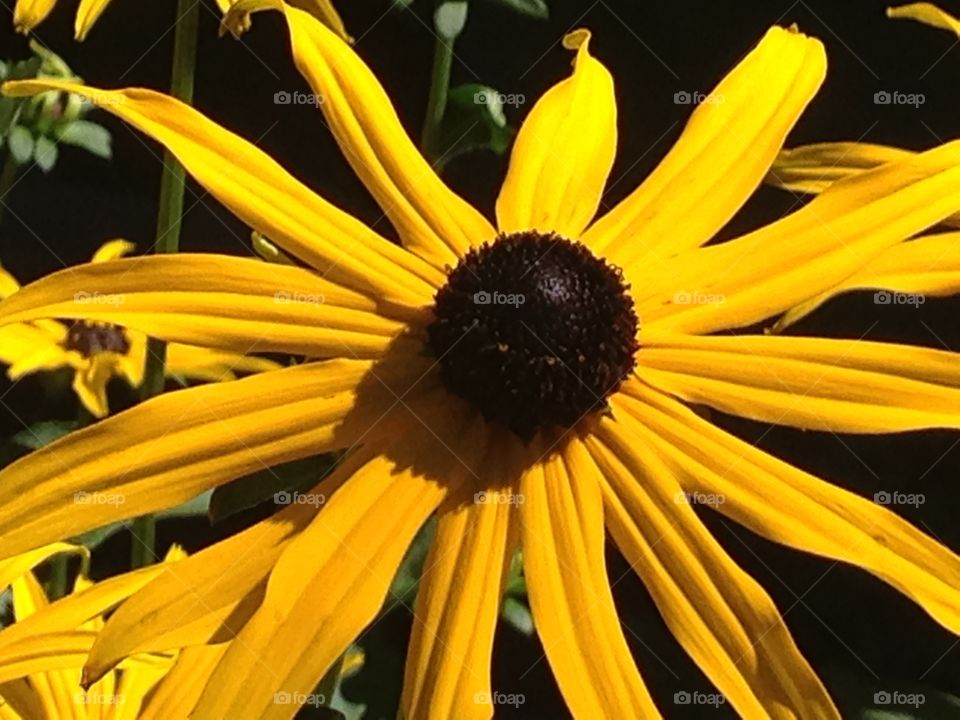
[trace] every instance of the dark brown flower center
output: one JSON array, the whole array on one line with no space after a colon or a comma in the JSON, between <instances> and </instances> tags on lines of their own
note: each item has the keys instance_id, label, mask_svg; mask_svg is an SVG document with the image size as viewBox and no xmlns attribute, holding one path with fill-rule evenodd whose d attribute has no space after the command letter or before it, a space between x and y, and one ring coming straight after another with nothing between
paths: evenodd
<instances>
[{"instance_id":1,"label":"dark brown flower center","mask_svg":"<svg viewBox=\"0 0 960 720\"><path fill-rule=\"evenodd\" d=\"M443 378L449 391L471 402L489 420L504 425L526 440L547 427L572 427L584 416L606 406L605 402L634 368L638 322L631 297L619 269L594 256L586 247L556 235L530 232L502 235L465 255L435 297L435 319L428 328L428 346L441 365Z\"/></svg>"},{"instance_id":2,"label":"dark brown flower center","mask_svg":"<svg viewBox=\"0 0 960 720\"><path fill-rule=\"evenodd\" d=\"M114 324L98 323L86 321L74 321L70 323L64 346L67 350L73 350L88 358L99 352L112 352L125 355L130 349L130 342L123 327Z\"/></svg>"}]
</instances>

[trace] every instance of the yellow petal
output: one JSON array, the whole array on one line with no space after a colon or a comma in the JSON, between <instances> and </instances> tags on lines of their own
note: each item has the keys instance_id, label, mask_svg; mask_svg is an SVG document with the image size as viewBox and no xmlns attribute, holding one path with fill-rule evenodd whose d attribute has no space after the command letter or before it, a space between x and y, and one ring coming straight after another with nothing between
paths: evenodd
<instances>
[{"instance_id":1,"label":"yellow petal","mask_svg":"<svg viewBox=\"0 0 960 720\"><path fill-rule=\"evenodd\" d=\"M91 357L84 363L84 367L77 368L72 385L74 390L84 407L96 418L106 417L109 413L107 394L107 384L117 372L118 368L117 360L118 356L114 353L97 353Z\"/></svg>"},{"instance_id":2,"label":"yellow petal","mask_svg":"<svg viewBox=\"0 0 960 720\"><path fill-rule=\"evenodd\" d=\"M16 279L0 266L0 299L2 299L17 291L20 287L18 282Z\"/></svg>"},{"instance_id":3,"label":"yellow petal","mask_svg":"<svg viewBox=\"0 0 960 720\"><path fill-rule=\"evenodd\" d=\"M763 589L728 556L695 514L675 477L638 435L636 421L627 422L629 416L617 407L617 421L605 420L597 432L597 438L588 440L591 451L604 473L604 500L611 534L648 589L671 632L741 717L768 717L778 720L801 718L841 718L827 692L795 644L775 605Z\"/></svg>"},{"instance_id":4,"label":"yellow petal","mask_svg":"<svg viewBox=\"0 0 960 720\"><path fill-rule=\"evenodd\" d=\"M30 720L49 717L42 700L38 696L35 688L31 686L28 680L24 678L0 684L0 720Z\"/></svg>"},{"instance_id":5,"label":"yellow petal","mask_svg":"<svg viewBox=\"0 0 960 720\"><path fill-rule=\"evenodd\" d=\"M141 714L138 720L165 720L188 717L212 671L219 662L227 648L226 643L215 646L198 646L186 648L179 653L173 667L160 682L148 698Z\"/></svg>"},{"instance_id":6,"label":"yellow petal","mask_svg":"<svg viewBox=\"0 0 960 720\"><path fill-rule=\"evenodd\" d=\"M89 32L111 0L80 0L80 2L75 19L75 39L78 41L84 41Z\"/></svg>"},{"instance_id":7,"label":"yellow petal","mask_svg":"<svg viewBox=\"0 0 960 720\"><path fill-rule=\"evenodd\" d=\"M53 9L56 4L56 0L16 0L14 11L14 25L17 31L25 34L32 30L44 20Z\"/></svg>"},{"instance_id":8,"label":"yellow petal","mask_svg":"<svg viewBox=\"0 0 960 720\"><path fill-rule=\"evenodd\" d=\"M289 4L294 7L298 7L304 10L322 22L345 41L352 43L353 39L349 35L331 0L290 0ZM236 17L231 19L231 29L237 31L237 35L249 29L250 22L248 17ZM216 0L222 13L226 15L232 6L237 3L237 0Z\"/></svg>"},{"instance_id":9,"label":"yellow petal","mask_svg":"<svg viewBox=\"0 0 960 720\"><path fill-rule=\"evenodd\" d=\"M639 421L639 432L667 458L686 490L722 499L714 508L762 536L789 546L863 568L904 593L955 634L960 631L960 558L883 506L883 495L875 503L821 480L783 462L711 425L687 408L637 383L628 383L628 392L643 401L624 405Z\"/></svg>"},{"instance_id":10,"label":"yellow petal","mask_svg":"<svg viewBox=\"0 0 960 720\"><path fill-rule=\"evenodd\" d=\"M436 534L426 560L414 611L414 625L407 654L401 715L411 718L489 718L492 714L490 675L494 635L498 617L505 569L509 569L508 530L516 496L512 491L489 490L479 500L472 482L464 493L450 496L440 508Z\"/></svg>"},{"instance_id":11,"label":"yellow petal","mask_svg":"<svg viewBox=\"0 0 960 720\"><path fill-rule=\"evenodd\" d=\"M162 339L240 352L273 351L324 357L380 357L408 327L409 320L424 321L429 312L389 306L335 285L302 268L281 267L256 260L226 256L179 254L120 260L76 266L51 274L24 288L0 304L0 321L12 322L49 317L89 319L116 323Z\"/></svg>"},{"instance_id":12,"label":"yellow petal","mask_svg":"<svg viewBox=\"0 0 960 720\"><path fill-rule=\"evenodd\" d=\"M215 382L235 379L235 372L247 374L279 369L282 365L269 359L176 343L167 346L167 362L165 369L168 374L193 379Z\"/></svg>"},{"instance_id":13,"label":"yellow petal","mask_svg":"<svg viewBox=\"0 0 960 720\"><path fill-rule=\"evenodd\" d=\"M13 553L5 555L5 559L0 560L0 593L10 586L15 579L28 573L33 568L56 554L65 553L74 553L88 556L89 552L85 547L63 542L58 542L50 544L37 546L29 551L19 554Z\"/></svg>"},{"instance_id":14,"label":"yellow petal","mask_svg":"<svg viewBox=\"0 0 960 720\"><path fill-rule=\"evenodd\" d=\"M268 9L280 10L287 20L295 62L319 98L320 108L346 158L396 228L404 245L437 268L455 264L470 246L494 239L495 231L481 214L447 187L420 153L401 124L387 94L371 71L346 43L308 13L275 0L241 0L234 8L233 16ZM232 24L230 15L224 23Z\"/></svg>"},{"instance_id":15,"label":"yellow petal","mask_svg":"<svg viewBox=\"0 0 960 720\"><path fill-rule=\"evenodd\" d=\"M376 615L382 604L404 553L421 525L438 506L455 480L463 480L463 463L470 453L461 451L456 458L430 432L420 431L381 445L383 453L365 463L348 461L334 472L350 479L332 496L316 519L284 550L271 574L263 603L229 648L204 691L193 717L197 720L211 720L229 717L238 720L273 720L292 717L327 670ZM462 419L447 427L438 423L438 410L422 415L427 426L449 435L465 428ZM277 703L278 693L289 693L290 704Z\"/></svg>"},{"instance_id":16,"label":"yellow petal","mask_svg":"<svg viewBox=\"0 0 960 720\"><path fill-rule=\"evenodd\" d=\"M0 362L10 365L14 368L10 373L11 379L42 369L64 364L64 352L44 330L30 323L17 323L0 328Z\"/></svg>"},{"instance_id":17,"label":"yellow petal","mask_svg":"<svg viewBox=\"0 0 960 720\"><path fill-rule=\"evenodd\" d=\"M31 636L52 631L66 631L79 628L89 621L106 613L146 584L160 573L163 566L158 564L97 582L51 604L41 613L24 618L0 631L0 648Z\"/></svg>"},{"instance_id":18,"label":"yellow petal","mask_svg":"<svg viewBox=\"0 0 960 720\"><path fill-rule=\"evenodd\" d=\"M839 180L879 166L885 163L904 160L915 154L911 151L887 146L865 143L840 142L810 144L782 150L773 163L766 179L768 183L789 191L815 194L822 192Z\"/></svg>"},{"instance_id":19,"label":"yellow petal","mask_svg":"<svg viewBox=\"0 0 960 720\"><path fill-rule=\"evenodd\" d=\"M960 143L949 144L848 178L836 183L799 211L736 240L680 254L666 263L627 269L631 273L645 272L646 287L635 285L639 311L646 329L704 334L723 329L749 325L787 310L840 283L890 247L960 210Z\"/></svg>"},{"instance_id":20,"label":"yellow petal","mask_svg":"<svg viewBox=\"0 0 960 720\"><path fill-rule=\"evenodd\" d=\"M564 46L577 51L572 76L557 84L540 98L523 123L512 150L509 169L496 204L498 223L501 233L534 229L544 232L556 232L564 237L577 238L595 215L615 156L617 136L613 80L606 68L588 53L589 32L580 30L566 36Z\"/></svg>"},{"instance_id":21,"label":"yellow petal","mask_svg":"<svg viewBox=\"0 0 960 720\"><path fill-rule=\"evenodd\" d=\"M949 31L960 37L960 21L931 3L919 2L893 7L888 7L886 13L889 18L914 20L929 26Z\"/></svg>"},{"instance_id":22,"label":"yellow petal","mask_svg":"<svg viewBox=\"0 0 960 720\"><path fill-rule=\"evenodd\" d=\"M960 355L945 351L889 343L801 337L740 335L734 336L679 336L656 339L638 354L638 376L649 384L689 402L705 404L731 414L766 422L841 433L881 433L938 427L960 428Z\"/></svg>"},{"instance_id":23,"label":"yellow petal","mask_svg":"<svg viewBox=\"0 0 960 720\"><path fill-rule=\"evenodd\" d=\"M264 467L352 445L360 438L372 440L377 436L378 423L390 410L408 421L405 408L416 398L414 393L402 403L396 402L423 373L427 359L408 358L390 367L373 366L362 361L333 361L312 363L256 375L233 382L200 386L163 395L58 440L4 468L0 474L0 557L7 557L62 537L71 537L105 524L183 503L205 490Z\"/></svg>"},{"instance_id":24,"label":"yellow petal","mask_svg":"<svg viewBox=\"0 0 960 720\"><path fill-rule=\"evenodd\" d=\"M85 680L96 681L126 657L139 653L167 651L189 646L231 640L259 605L267 576L283 550L318 513L318 503L290 504L277 514L163 569L147 584L123 603L109 619L100 633L84 668ZM332 491L333 484L328 480L305 496L319 499Z\"/></svg>"},{"instance_id":25,"label":"yellow petal","mask_svg":"<svg viewBox=\"0 0 960 720\"><path fill-rule=\"evenodd\" d=\"M581 442L571 438L562 458L557 454L534 465L523 477L520 487L524 569L533 617L546 655L566 703L575 718L622 718L659 717L625 641L613 601L604 555L604 516L598 473L586 457Z\"/></svg>"},{"instance_id":26,"label":"yellow petal","mask_svg":"<svg viewBox=\"0 0 960 720\"><path fill-rule=\"evenodd\" d=\"M91 259L92 263L105 262L121 258L131 253L135 250L135 243L120 239L116 239L107 242L100 246Z\"/></svg>"},{"instance_id":27,"label":"yellow petal","mask_svg":"<svg viewBox=\"0 0 960 720\"><path fill-rule=\"evenodd\" d=\"M605 254L620 267L652 254L662 258L704 244L731 219L762 181L786 137L822 83L826 69L826 56L821 42L790 29L772 27L757 46L697 106L678 142L642 185L589 229L583 240L596 252Z\"/></svg>"},{"instance_id":28,"label":"yellow petal","mask_svg":"<svg viewBox=\"0 0 960 720\"><path fill-rule=\"evenodd\" d=\"M214 123L189 106L160 93L137 88L109 91L52 80L34 80L4 83L3 92L9 95L22 96L57 89L82 95L165 145L204 188L247 224L321 272L332 281L372 295L415 305L429 303L435 289L445 281L442 272L373 232L362 223L328 203L300 183L261 150Z\"/></svg>"},{"instance_id":29,"label":"yellow petal","mask_svg":"<svg viewBox=\"0 0 960 720\"><path fill-rule=\"evenodd\" d=\"M51 668L46 668L41 672L32 673L28 679L42 697L47 705L56 708L56 716L65 720L83 720L84 713L82 708L77 708L72 695L79 684L80 676L76 666L60 666L53 664ZM15 618L18 623L43 611L48 607L49 603L42 587L31 571L14 580L11 590ZM42 630L40 637L44 636L47 632Z\"/></svg>"},{"instance_id":30,"label":"yellow petal","mask_svg":"<svg viewBox=\"0 0 960 720\"><path fill-rule=\"evenodd\" d=\"M96 636L92 630L73 630L44 633L27 637L17 642L0 648L0 684L15 679L59 669L80 668Z\"/></svg>"},{"instance_id":31,"label":"yellow petal","mask_svg":"<svg viewBox=\"0 0 960 720\"><path fill-rule=\"evenodd\" d=\"M143 663L127 669L121 674L116 689L116 698L123 698L123 702L116 703L113 709L111 720L137 720L140 716L140 710L144 702L157 685L170 670L174 662L173 657L157 657L149 664Z\"/></svg>"},{"instance_id":32,"label":"yellow petal","mask_svg":"<svg viewBox=\"0 0 960 720\"><path fill-rule=\"evenodd\" d=\"M812 312L825 302L840 294L854 290L881 289L873 295L876 304L909 305L916 307L925 303L928 297L950 296L960 292L960 231L925 236L894 246L877 256L864 267L830 290L787 311L775 324L774 331L781 331Z\"/></svg>"}]
</instances>

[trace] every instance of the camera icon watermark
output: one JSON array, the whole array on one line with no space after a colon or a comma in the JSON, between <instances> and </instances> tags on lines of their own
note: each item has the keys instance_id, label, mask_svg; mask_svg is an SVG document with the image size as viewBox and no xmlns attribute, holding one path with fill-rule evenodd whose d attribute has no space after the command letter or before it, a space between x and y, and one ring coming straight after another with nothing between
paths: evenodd
<instances>
[{"instance_id":1,"label":"camera icon watermark","mask_svg":"<svg viewBox=\"0 0 960 720\"><path fill-rule=\"evenodd\" d=\"M894 90L894 91L882 90L874 93L873 99L874 105L903 105L918 108L925 103L925 95L921 93L906 93Z\"/></svg>"},{"instance_id":2,"label":"camera icon watermark","mask_svg":"<svg viewBox=\"0 0 960 720\"><path fill-rule=\"evenodd\" d=\"M891 691L882 690L876 692L873 697L873 701L875 705L886 706L893 706L918 708L926 703L925 693L907 693L895 690Z\"/></svg>"},{"instance_id":3,"label":"camera icon watermark","mask_svg":"<svg viewBox=\"0 0 960 720\"><path fill-rule=\"evenodd\" d=\"M506 94L487 89L475 92L473 98L474 104L478 105L503 106L518 107L525 103L525 94Z\"/></svg>"},{"instance_id":4,"label":"camera icon watermark","mask_svg":"<svg viewBox=\"0 0 960 720\"><path fill-rule=\"evenodd\" d=\"M720 93L705 93L698 91L691 91L681 90L674 93L673 98L674 105L699 105L703 104L714 105L722 105L725 101L725 96Z\"/></svg>"},{"instance_id":5,"label":"camera icon watermark","mask_svg":"<svg viewBox=\"0 0 960 720\"><path fill-rule=\"evenodd\" d=\"M275 93L273 97L273 101L275 105L309 105L314 107L318 107L324 103L324 99L322 95L298 91L290 92L281 90Z\"/></svg>"},{"instance_id":6,"label":"camera icon watermark","mask_svg":"<svg viewBox=\"0 0 960 720\"><path fill-rule=\"evenodd\" d=\"M718 306L723 305L726 301L725 295L717 293L706 293L698 291L679 291L673 294L672 302L676 305L701 305Z\"/></svg>"},{"instance_id":7,"label":"camera icon watermark","mask_svg":"<svg viewBox=\"0 0 960 720\"><path fill-rule=\"evenodd\" d=\"M82 505L111 505L118 507L126 503L126 499L125 495L117 493L106 493L97 491L93 492L81 491L74 492L73 500L75 504Z\"/></svg>"},{"instance_id":8,"label":"camera icon watermark","mask_svg":"<svg viewBox=\"0 0 960 720\"><path fill-rule=\"evenodd\" d=\"M926 299L925 295L918 293L908 293L882 290L874 293L873 300L874 304L881 305L905 305L917 308L925 303Z\"/></svg>"},{"instance_id":9,"label":"camera icon watermark","mask_svg":"<svg viewBox=\"0 0 960 720\"><path fill-rule=\"evenodd\" d=\"M474 494L474 504L519 505L525 503L525 498L523 494L489 492L485 491L481 491Z\"/></svg>"},{"instance_id":10,"label":"camera icon watermark","mask_svg":"<svg viewBox=\"0 0 960 720\"><path fill-rule=\"evenodd\" d=\"M86 305L110 305L117 307L125 303L126 299L124 294L105 293L82 291L77 291L73 297L73 302L77 304Z\"/></svg>"},{"instance_id":11,"label":"camera icon watermark","mask_svg":"<svg viewBox=\"0 0 960 720\"><path fill-rule=\"evenodd\" d=\"M676 504L697 505L701 505L709 507L717 507L725 503L726 500L725 495L718 493L703 493L695 491L677 491L674 496L674 501Z\"/></svg>"},{"instance_id":12,"label":"camera icon watermark","mask_svg":"<svg viewBox=\"0 0 960 720\"><path fill-rule=\"evenodd\" d=\"M319 493L301 493L297 491L282 491L274 494L273 498L275 505L309 505L315 507L319 507L325 504L326 500L326 496Z\"/></svg>"},{"instance_id":13,"label":"camera icon watermark","mask_svg":"<svg viewBox=\"0 0 960 720\"><path fill-rule=\"evenodd\" d=\"M917 508L925 503L925 495L921 493L905 493L898 491L880 491L874 494L874 503L886 506L911 506Z\"/></svg>"},{"instance_id":14,"label":"camera icon watermark","mask_svg":"<svg viewBox=\"0 0 960 720\"><path fill-rule=\"evenodd\" d=\"M274 293L274 302L278 304L311 305L318 306L325 304L325 297L323 294L313 293L291 292L281 290Z\"/></svg>"},{"instance_id":15,"label":"camera icon watermark","mask_svg":"<svg viewBox=\"0 0 960 720\"><path fill-rule=\"evenodd\" d=\"M675 705L690 705L718 707L726 703L726 697L719 693L706 693L698 691L690 692L685 690L674 693L673 700Z\"/></svg>"},{"instance_id":16,"label":"camera icon watermark","mask_svg":"<svg viewBox=\"0 0 960 720\"><path fill-rule=\"evenodd\" d=\"M525 295L520 293L504 293L496 291L490 292L484 290L474 293L473 298L473 302L478 305L506 305L516 307L525 304Z\"/></svg>"},{"instance_id":17,"label":"camera icon watermark","mask_svg":"<svg viewBox=\"0 0 960 720\"><path fill-rule=\"evenodd\" d=\"M317 707L318 708L326 705L326 698L324 694L320 693L307 693L297 692L279 691L274 693L273 700L274 704L281 705L287 705Z\"/></svg>"}]
</instances>

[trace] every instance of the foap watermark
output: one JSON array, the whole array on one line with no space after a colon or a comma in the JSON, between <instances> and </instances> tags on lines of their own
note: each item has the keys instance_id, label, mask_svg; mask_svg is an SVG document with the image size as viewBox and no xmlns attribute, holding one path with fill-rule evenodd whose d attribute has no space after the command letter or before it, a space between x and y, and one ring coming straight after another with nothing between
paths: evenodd
<instances>
[{"instance_id":1,"label":"foap watermark","mask_svg":"<svg viewBox=\"0 0 960 720\"><path fill-rule=\"evenodd\" d=\"M79 690L75 692L73 698L76 705L122 705L125 701L125 696L121 694L101 693L95 690L87 691Z\"/></svg>"},{"instance_id":2,"label":"foap watermark","mask_svg":"<svg viewBox=\"0 0 960 720\"><path fill-rule=\"evenodd\" d=\"M274 302L278 304L311 305L319 306L325 304L325 295L317 293L309 293L282 291L277 291L274 295Z\"/></svg>"},{"instance_id":3,"label":"foap watermark","mask_svg":"<svg viewBox=\"0 0 960 720\"><path fill-rule=\"evenodd\" d=\"M506 94L487 89L474 93L473 100L474 104L479 105L485 105L519 107L525 103L525 95L521 94Z\"/></svg>"},{"instance_id":4,"label":"foap watermark","mask_svg":"<svg viewBox=\"0 0 960 720\"><path fill-rule=\"evenodd\" d=\"M117 307L124 304L126 300L125 295L121 294L111 294L96 292L79 291L74 294L73 299L74 303L85 305L111 305Z\"/></svg>"},{"instance_id":5,"label":"foap watermark","mask_svg":"<svg viewBox=\"0 0 960 720\"><path fill-rule=\"evenodd\" d=\"M901 105L910 106L917 108L925 103L925 95L921 93L906 93L894 90L894 91L882 90L874 93L873 100L875 105Z\"/></svg>"},{"instance_id":6,"label":"foap watermark","mask_svg":"<svg viewBox=\"0 0 960 720\"><path fill-rule=\"evenodd\" d=\"M674 93L673 100L676 105L696 105L705 104L720 105L725 102L725 95L718 93L705 93L698 91L690 91L682 90Z\"/></svg>"},{"instance_id":7,"label":"foap watermark","mask_svg":"<svg viewBox=\"0 0 960 720\"><path fill-rule=\"evenodd\" d=\"M274 94L273 99L275 105L306 105L318 107L324 103L324 99L322 95L297 91L292 92L284 91L279 91Z\"/></svg>"},{"instance_id":8,"label":"foap watermark","mask_svg":"<svg viewBox=\"0 0 960 720\"><path fill-rule=\"evenodd\" d=\"M274 704L281 705L287 705L317 707L321 707L326 705L326 696L321 693L310 693L279 691L274 693L273 700Z\"/></svg>"},{"instance_id":9,"label":"foap watermark","mask_svg":"<svg viewBox=\"0 0 960 720\"><path fill-rule=\"evenodd\" d=\"M710 706L716 708L726 703L726 699L724 695L719 693L708 693L697 691L679 691L674 694L673 700L676 705L687 705Z\"/></svg>"},{"instance_id":10,"label":"foap watermark","mask_svg":"<svg viewBox=\"0 0 960 720\"><path fill-rule=\"evenodd\" d=\"M525 303L525 295L520 293L504 293L497 291L492 292L484 291L479 291L473 294L473 302L478 305L509 305L517 308Z\"/></svg>"},{"instance_id":11,"label":"foap watermark","mask_svg":"<svg viewBox=\"0 0 960 720\"><path fill-rule=\"evenodd\" d=\"M517 708L525 703L525 695L521 693L505 693L497 691L487 692L482 691L474 694L473 698L475 704L481 705L510 706Z\"/></svg>"},{"instance_id":12,"label":"foap watermark","mask_svg":"<svg viewBox=\"0 0 960 720\"><path fill-rule=\"evenodd\" d=\"M97 491L93 492L82 491L78 491L74 493L73 499L75 504L86 505L112 505L116 507L125 504L126 500L125 495L117 493L106 493Z\"/></svg>"},{"instance_id":13,"label":"foap watermark","mask_svg":"<svg viewBox=\"0 0 960 720\"><path fill-rule=\"evenodd\" d=\"M490 504L519 505L525 502L524 495L520 494L481 491L474 494L474 504Z\"/></svg>"},{"instance_id":14,"label":"foap watermark","mask_svg":"<svg viewBox=\"0 0 960 720\"><path fill-rule=\"evenodd\" d=\"M717 293L706 293L698 291L691 292L685 291L677 291L673 297L673 304L680 305L705 305L718 306L724 304L726 300L725 295Z\"/></svg>"},{"instance_id":15,"label":"foap watermark","mask_svg":"<svg viewBox=\"0 0 960 720\"><path fill-rule=\"evenodd\" d=\"M875 693L873 699L874 704L882 706L893 706L918 708L926 703L925 693L907 693L895 690L892 691L882 690Z\"/></svg>"},{"instance_id":16,"label":"foap watermark","mask_svg":"<svg viewBox=\"0 0 960 720\"><path fill-rule=\"evenodd\" d=\"M926 299L923 294L915 293L893 292L884 290L874 293L873 299L875 305L905 305L912 306L916 308L925 303Z\"/></svg>"},{"instance_id":17,"label":"foap watermark","mask_svg":"<svg viewBox=\"0 0 960 720\"><path fill-rule=\"evenodd\" d=\"M325 495L318 493L301 493L297 491L284 491L273 494L274 503L278 505L308 505L316 507L320 507L325 503L326 499Z\"/></svg>"},{"instance_id":18,"label":"foap watermark","mask_svg":"<svg viewBox=\"0 0 960 720\"><path fill-rule=\"evenodd\" d=\"M725 503L725 495L718 493L704 493L696 491L678 491L674 496L675 504L700 505L712 507L716 507Z\"/></svg>"},{"instance_id":19,"label":"foap watermark","mask_svg":"<svg viewBox=\"0 0 960 720\"><path fill-rule=\"evenodd\" d=\"M925 503L925 495L921 493L905 493L897 491L880 491L874 494L874 503L886 506L906 506L919 507Z\"/></svg>"}]
</instances>

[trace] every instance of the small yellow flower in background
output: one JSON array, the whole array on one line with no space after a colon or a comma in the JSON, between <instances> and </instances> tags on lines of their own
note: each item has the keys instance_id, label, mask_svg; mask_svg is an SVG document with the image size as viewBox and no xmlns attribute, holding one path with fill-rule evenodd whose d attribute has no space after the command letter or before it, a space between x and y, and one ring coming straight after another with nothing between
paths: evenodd
<instances>
[{"instance_id":1,"label":"small yellow flower in background","mask_svg":"<svg viewBox=\"0 0 960 720\"><path fill-rule=\"evenodd\" d=\"M44 21L57 4L57 0L16 0L14 11L14 25L18 32L28 33ZM108 5L111 0L80 0L75 17L75 38L79 41L83 41ZM335 9L331 0L298 0L292 4L303 8L325 23L345 39L349 39L342 21ZM226 13L237 0L216 0L221 12ZM249 29L249 19L245 18L241 23L241 29Z\"/></svg>"},{"instance_id":2,"label":"small yellow flower in background","mask_svg":"<svg viewBox=\"0 0 960 720\"><path fill-rule=\"evenodd\" d=\"M204 683L224 652L216 646L189 647L177 653L147 653L128 658L87 689L81 687L82 664L104 622L103 615L160 573L161 569L184 558L186 554L174 545L162 564L93 583L81 573L77 578L72 594L51 604L31 569L58 553L87 554L83 547L58 542L0 562L0 591L10 587L15 623L0 631L0 720L133 720L186 718Z\"/></svg>"},{"instance_id":3,"label":"small yellow flower in background","mask_svg":"<svg viewBox=\"0 0 960 720\"><path fill-rule=\"evenodd\" d=\"M689 407L700 404L763 422L838 433L885 433L933 427L960 429L960 358L953 353L889 343L764 335L751 329L824 292L960 208L960 144L953 143L844 179L779 221L722 244L708 244L753 194L826 74L823 44L796 31L774 27L694 112L675 146L640 186L610 210L601 203L618 144L614 79L590 51L587 31L572 32L563 43L575 53L572 74L540 97L519 129L492 223L450 189L416 150L379 82L352 49L308 14L275 0L238 3L239 14L269 8L284 12L297 66L323 101L319 107L348 160L399 232L399 246L315 194L259 149L169 96L139 88L110 91L46 81L7 83L6 93L29 94L56 88L84 94L166 146L205 189L302 267L206 253L114 261L50 275L0 303L4 323L65 317L123 324L161 338L235 350L250 346L325 359L232 382L171 392L58 441L0 471L0 557L178 503L253 470L346 447L352 450L328 478L271 517L166 569L117 608L91 650L84 672L93 681L129 656L203 643L228 644L193 713L194 720L291 718L299 708L276 697L304 698L379 613L404 553L425 521L436 514L437 527L416 600L400 714L407 718L490 718L497 708L489 673L502 590L513 559L520 550L535 626L562 695L575 718L659 717L618 618L605 562L606 532L639 576L676 639L740 716L751 718L838 718L836 706L799 650L773 601L712 536L691 506L703 503L768 539L868 570L910 598L946 628L960 634L960 558L887 508L791 466L718 428ZM93 288L126 297L124 309L72 303L73 293ZM94 490L124 495L123 505L69 503L73 492Z\"/></svg>"},{"instance_id":4,"label":"small yellow flower in background","mask_svg":"<svg viewBox=\"0 0 960 720\"><path fill-rule=\"evenodd\" d=\"M69 367L75 369L73 387L79 399L91 414L99 418L108 415L107 386L112 377L123 377L134 388L142 383L147 349L147 338L143 333L112 323L77 321L69 322L44 319L0 327L0 363L8 365L7 375L13 381L31 373ZM236 372L252 373L279 368L274 361L236 353L175 343L168 344L165 370L168 377L216 382L236 379ZM94 255L91 262L100 263L124 256L133 250L133 244L122 240L106 242ZM73 300L79 304L114 304L119 310L125 301L122 295L108 295L79 291ZM0 267L0 300L19 290L19 283Z\"/></svg>"}]
</instances>

